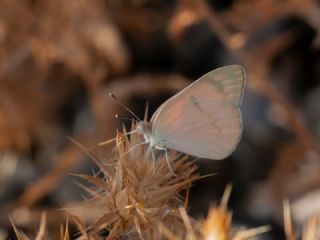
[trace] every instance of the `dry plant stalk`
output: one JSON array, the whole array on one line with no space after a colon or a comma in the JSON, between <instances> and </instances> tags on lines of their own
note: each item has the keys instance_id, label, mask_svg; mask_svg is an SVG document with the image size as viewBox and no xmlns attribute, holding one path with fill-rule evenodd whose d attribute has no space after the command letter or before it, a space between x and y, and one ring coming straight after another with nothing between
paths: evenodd
<instances>
[{"instance_id":1,"label":"dry plant stalk","mask_svg":"<svg viewBox=\"0 0 320 240\"><path fill-rule=\"evenodd\" d=\"M249 229L233 229L231 223L232 217L232 213L228 210L227 205L230 195L232 187L228 185L225 190L219 206L217 207L211 207L211 208L205 221L201 225L201 239L206 240L216 239L217 240L226 240L230 239L235 240L246 240L251 239L255 237L260 234L270 231L270 226L263 226L255 228Z\"/></svg>"},{"instance_id":2,"label":"dry plant stalk","mask_svg":"<svg viewBox=\"0 0 320 240\"><path fill-rule=\"evenodd\" d=\"M320 230L319 227L319 218L317 215L313 215L315 216L310 217L310 219L304 223L301 238L303 240L315 240L319 239ZM283 201L283 209L284 227L286 238L288 240L294 240L299 239L293 228L293 224L292 221L290 204L288 200Z\"/></svg>"},{"instance_id":3,"label":"dry plant stalk","mask_svg":"<svg viewBox=\"0 0 320 240\"><path fill-rule=\"evenodd\" d=\"M233 229L231 222L232 218L232 214L228 210L221 207L214 207L210 209L207 219L203 222L202 227L202 238L200 239L207 240L215 239L218 240L226 240L230 239L235 240L247 240L255 238L260 234L270 231L270 226L263 226L255 228L249 229Z\"/></svg>"},{"instance_id":4,"label":"dry plant stalk","mask_svg":"<svg viewBox=\"0 0 320 240\"><path fill-rule=\"evenodd\" d=\"M11 223L15 233L18 240L28 240L32 239L39 240L43 240L48 239L47 226L47 216L45 212L42 212L41 217L39 228L37 234L34 238L30 238L23 232L16 227L12 219L10 218ZM70 240L69 230L68 225L68 219L65 226L65 229L62 225L60 233L60 238L58 239L65 240Z\"/></svg>"},{"instance_id":5,"label":"dry plant stalk","mask_svg":"<svg viewBox=\"0 0 320 240\"><path fill-rule=\"evenodd\" d=\"M184 205L183 198L178 194L181 190L190 188L191 184L196 180L200 178L196 173L196 168L192 163L187 161L187 157L182 157L175 152L168 153L168 159L173 170L174 174L170 171L165 154L163 154L159 151L154 152L156 156L155 162L153 160L149 146L138 144L143 141L142 136L135 133L131 134L129 140L124 129L123 132L117 134L114 158L108 161L102 158L97 158L91 155L100 168L103 178L83 175L77 175L86 180L94 185L95 189L83 187L89 195L88 199L72 207L66 208L69 213L75 216L82 222L86 223L88 227L86 231L89 236L94 239L100 235L101 231L108 230L108 239L134 239L138 238L143 239L159 239L163 238L162 229L159 225L163 226L176 235L183 237L183 233L179 231L184 228L184 223L178 209ZM132 128L135 129L134 123Z\"/></svg>"}]
</instances>

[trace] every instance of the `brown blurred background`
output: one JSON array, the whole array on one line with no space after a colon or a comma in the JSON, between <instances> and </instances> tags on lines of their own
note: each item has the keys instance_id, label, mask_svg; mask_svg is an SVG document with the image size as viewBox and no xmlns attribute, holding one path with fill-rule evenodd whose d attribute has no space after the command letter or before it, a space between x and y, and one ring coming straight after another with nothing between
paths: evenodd
<instances>
[{"instance_id":1,"label":"brown blurred background","mask_svg":"<svg viewBox=\"0 0 320 240\"><path fill-rule=\"evenodd\" d=\"M239 146L232 156L223 161L197 160L201 174L219 173L212 177L198 181L191 191L190 213L195 217L205 217L209 206L220 198L227 183L232 182L233 188L230 203L235 223L250 227L271 224L274 230L264 239L283 239L282 220L282 199L289 199L296 229L313 214L320 213L320 158L318 144L320 136L320 3L316 0L182 0L178 1L168 0L0 0L0 239L4 239L6 235L13 236L8 214L13 218L16 224L26 231L34 231L39 223L39 214L42 209L47 210L49 228L59 227L65 218L57 209L73 201L81 199L83 193L75 184L70 172L93 174L96 168L82 150L67 138L72 137L88 148L94 147L99 142L114 137L117 128L129 123L114 118L115 114L131 117L106 94L112 92L136 113L143 117L146 101L150 102L151 113L166 99L208 71L229 64L242 64L247 69L248 77L242 106L244 133ZM99 149L99 154L107 159L112 154L110 148Z\"/></svg>"}]
</instances>

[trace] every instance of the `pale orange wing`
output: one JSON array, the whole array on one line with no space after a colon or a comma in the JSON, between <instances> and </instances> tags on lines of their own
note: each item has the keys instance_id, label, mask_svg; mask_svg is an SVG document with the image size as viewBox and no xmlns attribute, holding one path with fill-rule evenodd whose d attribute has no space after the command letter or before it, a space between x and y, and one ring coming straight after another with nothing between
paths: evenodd
<instances>
[{"instance_id":1,"label":"pale orange wing","mask_svg":"<svg viewBox=\"0 0 320 240\"><path fill-rule=\"evenodd\" d=\"M159 107L152 117L152 137L154 142L160 146L177 150L201 158L222 159L231 154L237 145L240 139L242 131L242 123L240 109L239 110L246 76L244 68L239 65L231 65L211 71L169 99Z\"/></svg>"}]
</instances>

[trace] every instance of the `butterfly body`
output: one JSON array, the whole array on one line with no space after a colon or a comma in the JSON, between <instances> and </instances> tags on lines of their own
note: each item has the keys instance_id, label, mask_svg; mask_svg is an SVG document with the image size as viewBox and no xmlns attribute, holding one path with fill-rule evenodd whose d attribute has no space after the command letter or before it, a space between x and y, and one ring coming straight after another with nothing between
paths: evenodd
<instances>
[{"instance_id":1,"label":"butterfly body","mask_svg":"<svg viewBox=\"0 0 320 240\"><path fill-rule=\"evenodd\" d=\"M239 65L230 65L212 71L203 76L169 99L162 104L153 115L150 122L144 121L139 122L137 126L137 132L144 135L145 141L151 145L159 149L173 149L201 158L215 159L218 160L226 157L233 152L240 140L242 129L242 122L240 109L240 105L246 76L244 68Z\"/></svg>"},{"instance_id":2,"label":"butterfly body","mask_svg":"<svg viewBox=\"0 0 320 240\"><path fill-rule=\"evenodd\" d=\"M154 135L152 133L152 123L147 121L139 121L137 124L136 131L137 129L137 133L143 135L146 143L148 143L153 147L157 148L158 149L166 149L166 147L163 140L156 139Z\"/></svg>"}]
</instances>

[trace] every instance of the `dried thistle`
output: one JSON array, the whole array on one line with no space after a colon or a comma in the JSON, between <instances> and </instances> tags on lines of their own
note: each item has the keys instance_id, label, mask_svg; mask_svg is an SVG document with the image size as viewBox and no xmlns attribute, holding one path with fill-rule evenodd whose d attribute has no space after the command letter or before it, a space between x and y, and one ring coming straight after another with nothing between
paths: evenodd
<instances>
[{"instance_id":1,"label":"dried thistle","mask_svg":"<svg viewBox=\"0 0 320 240\"><path fill-rule=\"evenodd\" d=\"M213 207L209 210L208 216L205 220L201 222L192 220L188 215L184 207L179 209L179 210L184 223L184 228L182 228L183 234L178 235L178 234L172 232L164 226L160 225L163 233L167 239L174 240L199 240L197 239L206 240L226 240L230 239L235 240L246 240L255 238L259 234L269 231L271 227L265 226L249 229L235 229L231 224L232 214L228 211L227 207L227 203L230 195L231 189L231 185L228 185L222 198L220 205L221 206Z\"/></svg>"},{"instance_id":2,"label":"dried thistle","mask_svg":"<svg viewBox=\"0 0 320 240\"><path fill-rule=\"evenodd\" d=\"M232 214L227 211L227 204L231 191L231 185L228 185L225 191L223 196L219 207L214 207L209 210L208 216L206 220L202 223L202 227L201 227L203 239L209 240L210 239L215 239L224 240L229 239L230 226L231 222L231 215Z\"/></svg>"},{"instance_id":3,"label":"dried thistle","mask_svg":"<svg viewBox=\"0 0 320 240\"><path fill-rule=\"evenodd\" d=\"M89 195L88 199L72 207L67 208L68 212L78 217L80 221L87 223L88 227L87 231L90 236L98 236L102 230L107 230L109 239L119 238L132 239L138 238L143 239L161 239L163 236L160 225L166 227L169 231L181 235L180 229L184 228L183 220L179 212L179 208L184 205L183 198L178 194L181 190L189 188L193 182L200 178L195 173L196 168L192 163L187 161L187 157L181 157L175 152L170 152L167 160L166 156L159 151L155 152L155 162L153 162L151 151L148 145L137 145L143 141L141 134L132 133L129 140L124 129L123 132L117 134L116 140L115 153L113 159L107 160L101 158L97 158L91 155L98 165L103 176L102 179L94 176L78 175L80 177L88 181L94 185L95 189L83 187ZM175 174L173 174L166 161L168 160ZM135 129L134 123L132 128Z\"/></svg>"},{"instance_id":4,"label":"dried thistle","mask_svg":"<svg viewBox=\"0 0 320 240\"><path fill-rule=\"evenodd\" d=\"M171 152L168 156L174 175L167 164L166 154L156 154L156 161L153 165L151 152L148 147L139 144L142 140L142 136L138 134L132 134L129 140L124 129L123 132L117 134L114 158L109 161L91 155L100 168L103 178L99 178L95 176L77 175L93 184L96 188L89 188L81 185L89 195L88 199L66 209L70 214L80 233L79 240L87 240L106 239L102 237L103 229L107 231L108 239L158 239L181 240L194 240L198 239L209 240L213 239L222 240L232 239L237 240L249 239L263 232L268 231L269 227L263 227L246 230L233 230L231 223L231 213L226 209L232 186L227 187L219 206L211 209L206 220L201 222L191 218L187 213L183 199L178 193L182 190L189 188L192 182L200 178L195 172L196 167L184 157L179 157L176 152ZM47 236L45 215L43 215L36 239L42 239ZM18 230L12 223L18 239L25 240L29 239L25 234ZM61 239L69 240L68 224L66 229L61 231Z\"/></svg>"},{"instance_id":5,"label":"dried thistle","mask_svg":"<svg viewBox=\"0 0 320 240\"><path fill-rule=\"evenodd\" d=\"M209 211L207 219L202 223L201 228L202 238L200 239L207 240L225 240L229 239L238 240L242 240L251 239L256 236L262 233L266 232L270 230L270 226L264 226L256 228L250 229L233 229L231 223L232 218L232 214L228 211L227 206L231 191L231 185L228 185L225 191L221 200L220 206L216 207L212 207Z\"/></svg>"},{"instance_id":6,"label":"dried thistle","mask_svg":"<svg viewBox=\"0 0 320 240\"><path fill-rule=\"evenodd\" d=\"M304 223L303 228L301 239L304 240L315 240L319 239L319 232L320 234L319 225L319 218L315 213L315 215L311 217L308 221ZM298 239L297 235L294 230L292 221L290 204L288 200L283 201L283 211L284 225L284 229L286 237L287 240L294 240Z\"/></svg>"}]
</instances>

